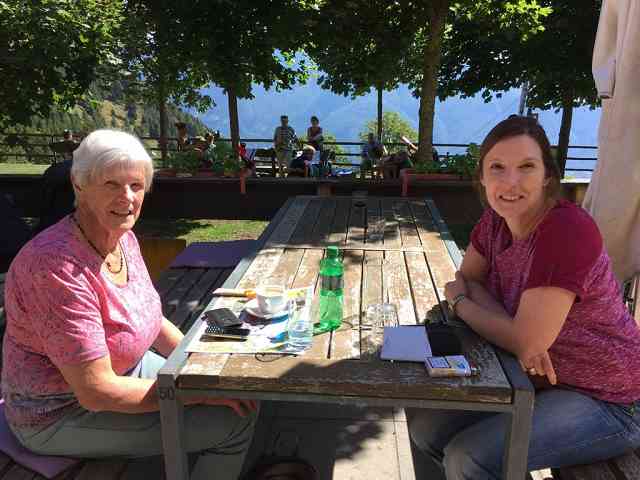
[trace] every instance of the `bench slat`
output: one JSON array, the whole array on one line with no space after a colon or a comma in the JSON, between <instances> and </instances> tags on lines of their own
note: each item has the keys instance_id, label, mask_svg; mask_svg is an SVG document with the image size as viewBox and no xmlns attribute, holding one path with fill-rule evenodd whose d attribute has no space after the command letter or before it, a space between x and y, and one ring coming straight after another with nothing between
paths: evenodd
<instances>
[{"instance_id":1,"label":"bench slat","mask_svg":"<svg viewBox=\"0 0 640 480\"><path fill-rule=\"evenodd\" d=\"M616 458L609 462L612 466L613 469L618 471L630 480L635 479L640 479L640 458L638 455L640 451L636 451Z\"/></svg>"},{"instance_id":2,"label":"bench slat","mask_svg":"<svg viewBox=\"0 0 640 480\"><path fill-rule=\"evenodd\" d=\"M38 475L32 471L25 468L19 465L14 463L1 479L4 480L35 480Z\"/></svg>"},{"instance_id":3,"label":"bench slat","mask_svg":"<svg viewBox=\"0 0 640 480\"><path fill-rule=\"evenodd\" d=\"M558 472L560 480L618 480L607 464L603 462L589 465L582 465L563 469Z\"/></svg>"},{"instance_id":4,"label":"bench slat","mask_svg":"<svg viewBox=\"0 0 640 480\"><path fill-rule=\"evenodd\" d=\"M74 480L113 480L119 478L121 472L125 469L127 462L126 460L92 460L84 463Z\"/></svg>"}]
</instances>

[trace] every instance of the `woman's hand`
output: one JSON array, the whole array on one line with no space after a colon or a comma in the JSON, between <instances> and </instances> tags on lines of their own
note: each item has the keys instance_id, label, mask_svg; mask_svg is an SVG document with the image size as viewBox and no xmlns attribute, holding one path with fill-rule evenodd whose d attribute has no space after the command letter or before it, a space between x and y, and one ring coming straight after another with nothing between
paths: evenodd
<instances>
[{"instance_id":1,"label":"woman's hand","mask_svg":"<svg viewBox=\"0 0 640 480\"><path fill-rule=\"evenodd\" d=\"M542 376L546 376L552 386L557 384L557 377L551 360L547 351L531 358L525 359L519 359L521 366L526 373L532 376L537 375Z\"/></svg>"},{"instance_id":2,"label":"woman's hand","mask_svg":"<svg viewBox=\"0 0 640 480\"><path fill-rule=\"evenodd\" d=\"M455 272L455 280L445 284L445 298L451 306L455 297L461 294L468 295L468 290L465 279L460 271Z\"/></svg>"},{"instance_id":3,"label":"woman's hand","mask_svg":"<svg viewBox=\"0 0 640 480\"><path fill-rule=\"evenodd\" d=\"M235 399L213 398L206 397L199 400L198 403L202 404L218 406L226 406L232 408L239 416L244 417L257 410L257 403L253 400L241 400Z\"/></svg>"}]
</instances>

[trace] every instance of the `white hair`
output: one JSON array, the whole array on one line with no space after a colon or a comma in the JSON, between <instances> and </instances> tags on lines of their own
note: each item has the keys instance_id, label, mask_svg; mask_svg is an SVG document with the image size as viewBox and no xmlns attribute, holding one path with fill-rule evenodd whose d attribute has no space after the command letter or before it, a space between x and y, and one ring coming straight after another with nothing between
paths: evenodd
<instances>
[{"instance_id":1,"label":"white hair","mask_svg":"<svg viewBox=\"0 0 640 480\"><path fill-rule=\"evenodd\" d=\"M79 186L85 186L101 177L105 170L115 165L119 165L124 168L143 168L145 179L145 192L151 188L153 177L153 164L151 158L138 138L126 132L115 130L102 129L94 131L84 138L77 149L73 153L73 159L71 174Z\"/></svg>"}]
</instances>

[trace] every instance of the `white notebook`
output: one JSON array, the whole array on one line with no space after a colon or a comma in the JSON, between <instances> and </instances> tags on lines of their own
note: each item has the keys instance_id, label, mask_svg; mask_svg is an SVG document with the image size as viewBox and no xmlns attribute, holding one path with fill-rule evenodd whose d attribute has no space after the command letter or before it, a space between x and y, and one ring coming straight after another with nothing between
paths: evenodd
<instances>
[{"instance_id":1,"label":"white notebook","mask_svg":"<svg viewBox=\"0 0 640 480\"><path fill-rule=\"evenodd\" d=\"M431 348L426 331L423 325L421 326L412 326L384 327L383 342L380 358L384 360L424 362L426 358L432 356Z\"/></svg>"}]
</instances>

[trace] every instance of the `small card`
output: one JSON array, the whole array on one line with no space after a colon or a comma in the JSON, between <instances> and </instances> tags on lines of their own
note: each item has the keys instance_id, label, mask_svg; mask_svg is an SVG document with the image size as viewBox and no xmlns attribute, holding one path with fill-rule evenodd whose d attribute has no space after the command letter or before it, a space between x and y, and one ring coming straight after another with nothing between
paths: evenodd
<instances>
[{"instance_id":1,"label":"small card","mask_svg":"<svg viewBox=\"0 0 640 480\"><path fill-rule=\"evenodd\" d=\"M396 327L384 327L383 342L380 358L384 360L424 362L426 357L432 357L431 348L424 326L400 326Z\"/></svg>"}]
</instances>

